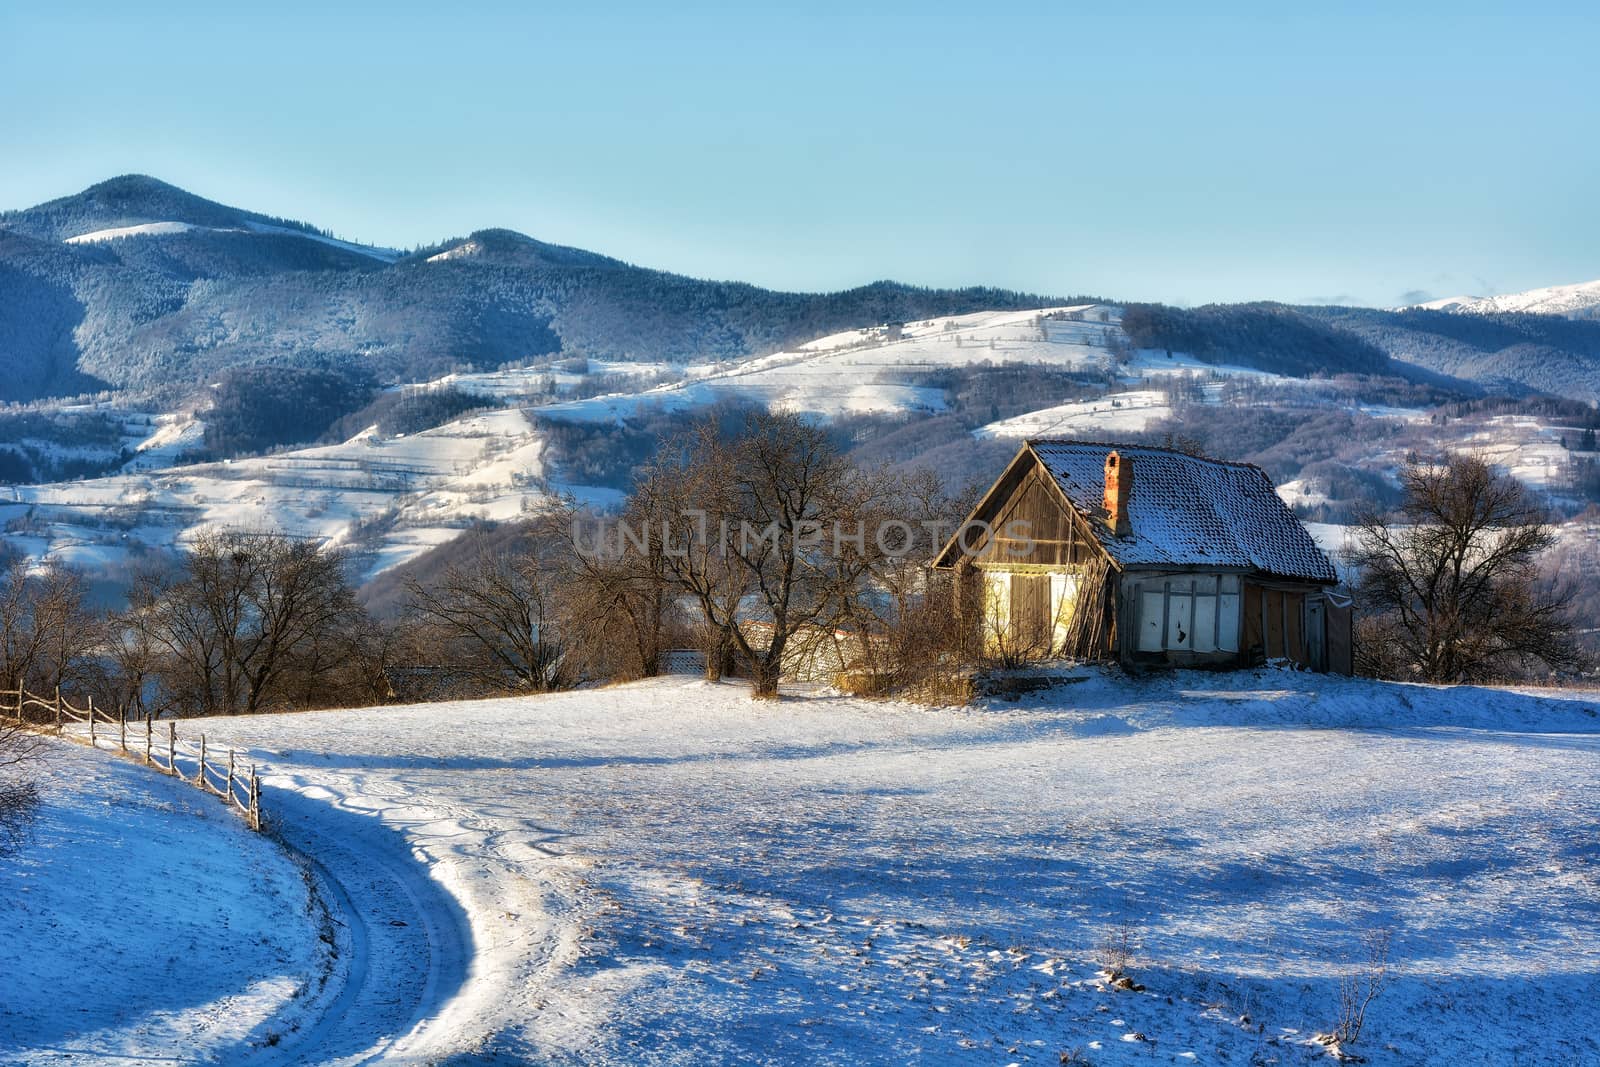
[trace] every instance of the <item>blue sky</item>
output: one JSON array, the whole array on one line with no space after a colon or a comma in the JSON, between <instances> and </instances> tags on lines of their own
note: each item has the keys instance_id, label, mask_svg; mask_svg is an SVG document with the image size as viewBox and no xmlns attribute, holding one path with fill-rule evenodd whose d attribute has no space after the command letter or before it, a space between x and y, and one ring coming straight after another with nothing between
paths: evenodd
<instances>
[{"instance_id":1,"label":"blue sky","mask_svg":"<svg viewBox=\"0 0 1600 1067\"><path fill-rule=\"evenodd\" d=\"M1600 278L1600 18L1579 6L1506 14L1473 5L1339 6L1340 14L1284 16L1278 7L1066 5L649 5L419 4L37 4L0 0L0 207L24 207L122 172L147 172L212 198L329 227L343 236L410 247L494 225L688 274L814 291L886 277L932 285L976 284L1187 303L1261 298L1391 304L1410 294L1486 293Z\"/></svg>"}]
</instances>

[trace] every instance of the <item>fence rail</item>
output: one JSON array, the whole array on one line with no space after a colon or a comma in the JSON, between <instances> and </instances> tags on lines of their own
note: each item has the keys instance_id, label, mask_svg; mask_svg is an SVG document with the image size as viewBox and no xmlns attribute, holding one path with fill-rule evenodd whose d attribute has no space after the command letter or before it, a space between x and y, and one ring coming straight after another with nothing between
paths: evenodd
<instances>
[{"instance_id":1,"label":"fence rail","mask_svg":"<svg viewBox=\"0 0 1600 1067\"><path fill-rule=\"evenodd\" d=\"M224 764L208 748L206 736L201 733L198 743L179 739L177 721L165 720L165 730L158 729L153 717L130 720L96 708L91 697L82 708L72 704L57 691L51 698L20 690L0 690L0 716L33 728L98 748L103 745L223 800L227 805L240 813L252 830L259 831L262 825L259 780L254 763L246 771L238 765L236 751L229 747Z\"/></svg>"}]
</instances>

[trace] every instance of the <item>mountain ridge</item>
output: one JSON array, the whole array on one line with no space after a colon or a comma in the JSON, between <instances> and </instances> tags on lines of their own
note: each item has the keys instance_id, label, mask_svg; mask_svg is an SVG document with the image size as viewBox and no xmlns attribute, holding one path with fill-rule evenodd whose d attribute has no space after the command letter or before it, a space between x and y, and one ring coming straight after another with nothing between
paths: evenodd
<instances>
[{"instance_id":1,"label":"mountain ridge","mask_svg":"<svg viewBox=\"0 0 1600 1067\"><path fill-rule=\"evenodd\" d=\"M1518 313L1555 315L1572 318L1600 318L1600 280L1584 282L1542 287L1512 293L1489 296L1456 296L1432 300L1395 310L1430 310L1483 315Z\"/></svg>"},{"instance_id":2,"label":"mountain ridge","mask_svg":"<svg viewBox=\"0 0 1600 1067\"><path fill-rule=\"evenodd\" d=\"M0 349L15 371L0 383L0 400L16 401L105 389L171 394L195 387L227 369L264 363L361 364L382 382L394 383L559 354L628 361L676 363L746 357L861 324L1064 302L1059 298L988 288L936 289L877 282L833 293L785 293L738 282L698 280L492 227L410 254L342 241L310 224L222 205L145 175L123 175L68 197L0 215Z\"/></svg>"},{"instance_id":3,"label":"mountain ridge","mask_svg":"<svg viewBox=\"0 0 1600 1067\"><path fill-rule=\"evenodd\" d=\"M0 381L0 403L121 390L171 405L230 370L263 365L353 370L388 385L557 357L678 366L751 358L844 330L971 313L1105 302L1101 297L1043 295L991 288L932 289L883 280L829 293L782 292L737 281L697 279L492 226L409 252L346 241L311 224L221 204L147 175L121 175L69 196L0 215L0 356L10 372ZM1157 312L1165 326L1148 341L1281 372L1429 373L1496 391L1536 391L1600 401L1600 318L1573 306L1565 316L1513 310L1337 308L1243 303ZM1600 282L1529 291L1519 308L1594 292L1600 313Z\"/></svg>"},{"instance_id":4,"label":"mountain ridge","mask_svg":"<svg viewBox=\"0 0 1600 1067\"><path fill-rule=\"evenodd\" d=\"M332 236L305 222L261 214L210 200L149 175L129 173L102 181L76 193L22 209L0 212L0 226L44 240L67 241L94 231L157 222L177 222L205 228L237 227L249 222L280 226L300 232Z\"/></svg>"}]
</instances>

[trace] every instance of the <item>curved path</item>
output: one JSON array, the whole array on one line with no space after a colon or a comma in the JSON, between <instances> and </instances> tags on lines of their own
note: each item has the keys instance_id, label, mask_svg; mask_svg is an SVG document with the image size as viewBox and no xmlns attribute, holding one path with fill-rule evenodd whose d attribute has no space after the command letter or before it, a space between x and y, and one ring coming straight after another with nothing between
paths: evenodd
<instances>
[{"instance_id":1,"label":"curved path","mask_svg":"<svg viewBox=\"0 0 1600 1067\"><path fill-rule=\"evenodd\" d=\"M471 933L462 907L413 856L404 838L374 815L346 806L340 797L316 787L276 788L274 776L267 776L264 792L276 834L310 866L338 953L319 997L324 1001L319 1019L260 1052L273 1062L348 1065L407 1061L421 1029L464 986L472 953Z\"/></svg>"}]
</instances>

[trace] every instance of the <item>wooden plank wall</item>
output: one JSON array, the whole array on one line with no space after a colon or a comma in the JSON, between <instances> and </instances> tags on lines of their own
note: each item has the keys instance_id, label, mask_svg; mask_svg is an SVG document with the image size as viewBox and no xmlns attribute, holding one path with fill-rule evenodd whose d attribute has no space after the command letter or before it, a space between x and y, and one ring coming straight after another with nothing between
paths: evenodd
<instances>
[{"instance_id":1,"label":"wooden plank wall","mask_svg":"<svg viewBox=\"0 0 1600 1067\"><path fill-rule=\"evenodd\" d=\"M1045 477L1036 466L1025 476L1015 492L1001 506L991 524L994 533L979 553L979 561L1001 565L1034 565L1055 566L1080 565L1099 551L1087 530L1079 529L1081 519L1062 505L1056 489L1044 481ZM1020 523L1019 532L1027 532L1027 538L1006 537L1007 529L1014 523ZM1020 549L1027 539L1033 542L1030 551L1013 556L1012 549Z\"/></svg>"},{"instance_id":2,"label":"wooden plank wall","mask_svg":"<svg viewBox=\"0 0 1600 1067\"><path fill-rule=\"evenodd\" d=\"M1050 610L1050 576L1044 573L1036 574L1014 574L1010 576L1010 625L1014 636L1025 647L1041 648L1048 651L1051 645L1052 616Z\"/></svg>"},{"instance_id":3,"label":"wooden plank wall","mask_svg":"<svg viewBox=\"0 0 1600 1067\"><path fill-rule=\"evenodd\" d=\"M1303 615L1305 600L1305 592L1270 588L1247 582L1243 586L1241 609L1244 617L1244 650L1258 650L1268 659L1286 658L1297 664L1310 666L1309 650L1306 646Z\"/></svg>"}]
</instances>

